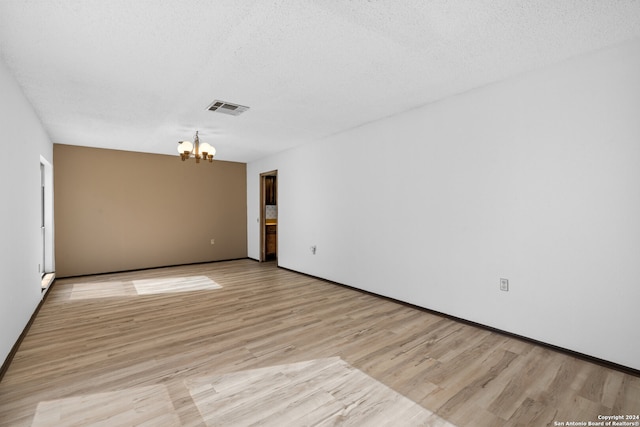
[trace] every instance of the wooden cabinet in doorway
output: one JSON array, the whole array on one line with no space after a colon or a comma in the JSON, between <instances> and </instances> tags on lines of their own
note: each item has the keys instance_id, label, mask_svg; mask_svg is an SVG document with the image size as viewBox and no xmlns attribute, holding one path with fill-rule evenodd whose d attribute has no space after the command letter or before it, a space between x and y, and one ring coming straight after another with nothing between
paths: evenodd
<instances>
[{"instance_id":1,"label":"wooden cabinet in doorway","mask_svg":"<svg viewBox=\"0 0 640 427\"><path fill-rule=\"evenodd\" d=\"M277 225L273 224L267 224L266 227L265 240L266 238L265 256L267 260L275 259L277 255Z\"/></svg>"}]
</instances>

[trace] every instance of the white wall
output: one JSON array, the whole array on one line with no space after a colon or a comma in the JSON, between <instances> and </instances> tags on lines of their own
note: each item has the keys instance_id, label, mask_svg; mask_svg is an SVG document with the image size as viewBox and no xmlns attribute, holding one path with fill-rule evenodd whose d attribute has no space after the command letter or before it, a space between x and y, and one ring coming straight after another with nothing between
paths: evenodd
<instances>
[{"instance_id":1,"label":"white wall","mask_svg":"<svg viewBox=\"0 0 640 427\"><path fill-rule=\"evenodd\" d=\"M41 261L40 213L40 166L41 158L52 164L52 146L38 118L16 82L4 64L0 60L0 142L4 152L0 159L0 363L4 361L41 300L40 277L38 266Z\"/></svg>"},{"instance_id":2,"label":"white wall","mask_svg":"<svg viewBox=\"0 0 640 427\"><path fill-rule=\"evenodd\" d=\"M259 258L259 173L277 169L279 185L279 266L325 278L603 359L640 370L640 343L637 332L640 316L640 39L620 46L573 59L358 128L349 132L247 165L249 257ZM510 292L499 291L500 277L510 279ZM309 246L317 244L317 255L310 254Z\"/></svg>"}]
</instances>

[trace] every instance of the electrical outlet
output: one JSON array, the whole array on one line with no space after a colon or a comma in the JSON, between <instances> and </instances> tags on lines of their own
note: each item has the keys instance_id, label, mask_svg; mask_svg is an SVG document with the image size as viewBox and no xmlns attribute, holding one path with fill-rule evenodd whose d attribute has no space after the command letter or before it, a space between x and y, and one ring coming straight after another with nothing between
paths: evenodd
<instances>
[{"instance_id":1,"label":"electrical outlet","mask_svg":"<svg viewBox=\"0 0 640 427\"><path fill-rule=\"evenodd\" d=\"M502 278L500 280L500 290L503 291L509 291L509 283L508 279Z\"/></svg>"},{"instance_id":2,"label":"electrical outlet","mask_svg":"<svg viewBox=\"0 0 640 427\"><path fill-rule=\"evenodd\" d=\"M210 242L211 245L214 245L215 243L215 239L211 239Z\"/></svg>"}]
</instances>

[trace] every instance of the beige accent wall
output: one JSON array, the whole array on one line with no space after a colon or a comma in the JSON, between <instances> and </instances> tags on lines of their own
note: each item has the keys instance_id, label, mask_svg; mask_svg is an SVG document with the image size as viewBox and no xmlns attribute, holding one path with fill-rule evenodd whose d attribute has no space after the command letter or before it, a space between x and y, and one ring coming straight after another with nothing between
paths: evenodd
<instances>
[{"instance_id":1,"label":"beige accent wall","mask_svg":"<svg viewBox=\"0 0 640 427\"><path fill-rule=\"evenodd\" d=\"M57 276L62 277L247 257L246 178L246 165L242 163L219 161L196 164L194 160L182 162L178 156L160 155L54 144L55 251Z\"/></svg>"}]
</instances>

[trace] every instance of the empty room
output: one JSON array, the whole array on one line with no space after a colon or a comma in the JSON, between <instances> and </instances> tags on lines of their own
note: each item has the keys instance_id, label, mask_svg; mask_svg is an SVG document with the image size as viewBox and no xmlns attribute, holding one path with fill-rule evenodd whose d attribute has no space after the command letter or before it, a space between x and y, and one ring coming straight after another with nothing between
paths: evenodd
<instances>
[{"instance_id":1,"label":"empty room","mask_svg":"<svg viewBox=\"0 0 640 427\"><path fill-rule=\"evenodd\" d=\"M294 1L0 0L0 138L6 153L0 159L0 426L443 426L640 426L640 1L604 1Z\"/></svg>"}]
</instances>

